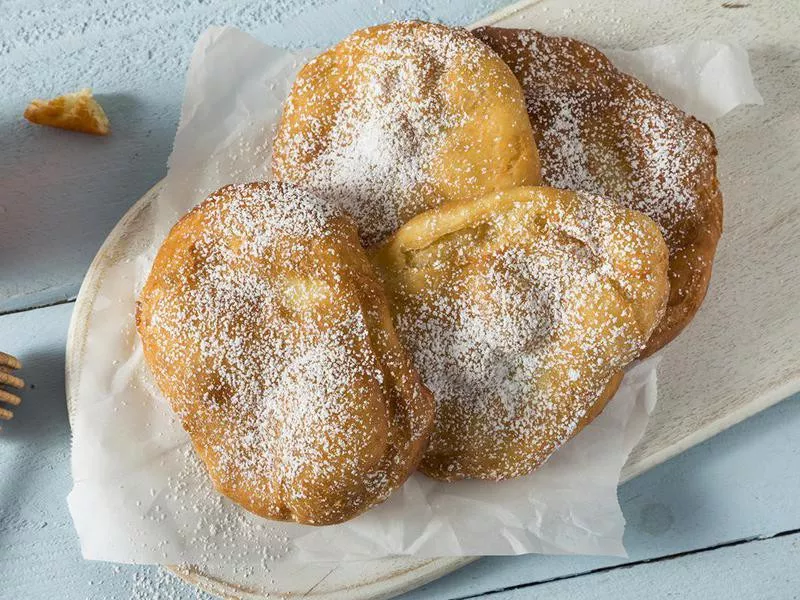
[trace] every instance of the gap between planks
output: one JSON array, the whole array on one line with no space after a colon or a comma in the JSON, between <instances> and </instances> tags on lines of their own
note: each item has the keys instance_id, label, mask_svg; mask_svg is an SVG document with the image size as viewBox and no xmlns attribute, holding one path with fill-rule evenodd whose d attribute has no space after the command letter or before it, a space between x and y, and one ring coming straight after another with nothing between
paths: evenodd
<instances>
[{"instance_id":1,"label":"gap between planks","mask_svg":"<svg viewBox=\"0 0 800 600\"><path fill-rule=\"evenodd\" d=\"M488 590L481 593L455 597L451 600L472 600L500 593L511 592L522 589L531 588L546 584L579 578L648 564L662 562L687 556L706 553L728 548L794 535L800 534L800 528L796 528L769 535L753 536L729 541L710 546L644 559L603 567L555 577ZM70 297L51 302L33 305L8 311L0 312L0 317L67 304L75 302L76 297Z\"/></svg>"},{"instance_id":2,"label":"gap between planks","mask_svg":"<svg viewBox=\"0 0 800 600\"><path fill-rule=\"evenodd\" d=\"M73 296L55 301L18 308L5 311L0 311L0 317L21 313L29 311L47 308L75 302L77 296Z\"/></svg>"},{"instance_id":3,"label":"gap between planks","mask_svg":"<svg viewBox=\"0 0 800 600\"><path fill-rule=\"evenodd\" d=\"M496 594L531 588L551 583L564 581L597 574L602 574L621 569L626 569L649 564L663 562L683 557L713 552L718 550L800 534L800 527L768 535L753 536L725 542L711 546L684 551L671 554L598 568L536 581L498 588L475 594L454 597L450 600L472 600Z\"/></svg>"}]
</instances>

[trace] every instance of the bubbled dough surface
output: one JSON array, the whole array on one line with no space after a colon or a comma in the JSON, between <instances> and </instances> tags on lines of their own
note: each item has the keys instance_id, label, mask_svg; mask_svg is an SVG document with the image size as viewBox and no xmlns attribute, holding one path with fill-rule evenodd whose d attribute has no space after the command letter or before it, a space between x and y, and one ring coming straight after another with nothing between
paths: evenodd
<instances>
[{"instance_id":1,"label":"bubbled dough surface","mask_svg":"<svg viewBox=\"0 0 800 600\"><path fill-rule=\"evenodd\" d=\"M639 354L662 315L668 294L666 246L656 224L645 215L593 196L548 188L525 187L486 196L473 202L436 209L414 218L373 255L374 261L387 286L398 332L411 352L424 381L436 397L436 425L420 469L433 477L449 480L467 478L500 479L522 475L534 469L599 412L618 386L622 368Z\"/></svg>"},{"instance_id":2,"label":"bubbled dough surface","mask_svg":"<svg viewBox=\"0 0 800 600\"><path fill-rule=\"evenodd\" d=\"M355 219L366 246L380 242L415 214L444 203L470 199L494 190L540 182L538 155L519 83L500 57L464 30L420 22L399 22L359 30L306 65L299 74L286 104L274 145L273 168L277 179L300 183L338 201Z\"/></svg>"},{"instance_id":3,"label":"bubbled dough surface","mask_svg":"<svg viewBox=\"0 0 800 600\"><path fill-rule=\"evenodd\" d=\"M670 249L670 295L667 311L643 353L648 356L674 339L696 314L706 294L717 244L722 231L723 202L716 174L716 145L710 129L649 89L644 83L616 69L601 51L571 38L546 36L535 31L486 27L475 30L474 34L497 51L515 73L522 85L541 158L543 183L556 187L585 191L616 200L653 218L659 225Z\"/></svg>"},{"instance_id":4,"label":"bubbled dough surface","mask_svg":"<svg viewBox=\"0 0 800 600\"><path fill-rule=\"evenodd\" d=\"M386 498L416 467L430 430L433 408L429 392L424 388L396 336L384 294L361 247L351 220L338 216L312 196L280 184L249 184L222 188L176 223L159 251L138 303L137 321L146 360L160 388L183 423L215 486L225 495L263 517L312 524L328 524L347 520Z\"/></svg>"}]
</instances>

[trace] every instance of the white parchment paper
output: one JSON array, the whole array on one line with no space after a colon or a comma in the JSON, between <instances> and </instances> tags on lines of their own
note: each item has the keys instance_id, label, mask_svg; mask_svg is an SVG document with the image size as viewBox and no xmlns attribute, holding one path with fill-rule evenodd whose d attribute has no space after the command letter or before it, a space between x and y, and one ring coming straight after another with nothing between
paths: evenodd
<instances>
[{"instance_id":1,"label":"white parchment paper","mask_svg":"<svg viewBox=\"0 0 800 600\"><path fill-rule=\"evenodd\" d=\"M616 494L620 471L634 445L641 438L656 398L656 358L629 369L620 389L603 413L532 475L498 484L474 481L445 484L415 475L385 503L348 523L320 528L271 522L250 514L214 491L192 451L188 438L149 378L133 320L135 301L157 247L175 220L223 184L269 178L270 146L282 103L300 66L313 52L291 52L269 47L233 28L211 28L199 38L188 71L182 115L162 192L149 213L145 241L129 256L112 257L90 314L78 394L73 400L72 491L67 499L85 558L140 563L222 565L241 577L269 566L279 583L313 569L313 561L369 559L392 555L441 556L542 553L621 554L624 523ZM713 120L741 103L760 103L743 50L713 41L613 54L613 58L688 111Z\"/></svg>"}]
</instances>

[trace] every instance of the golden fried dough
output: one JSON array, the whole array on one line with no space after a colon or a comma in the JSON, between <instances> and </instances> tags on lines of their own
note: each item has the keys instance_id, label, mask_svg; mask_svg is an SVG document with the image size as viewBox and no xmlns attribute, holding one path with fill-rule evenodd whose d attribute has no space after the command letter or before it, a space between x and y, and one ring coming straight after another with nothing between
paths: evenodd
<instances>
[{"instance_id":1,"label":"golden fried dough","mask_svg":"<svg viewBox=\"0 0 800 600\"><path fill-rule=\"evenodd\" d=\"M146 360L159 387L178 414L215 486L224 494L254 513L272 519L320 525L344 521L379 503L404 482L419 461L432 426L433 402L395 334L386 297L358 240L356 226L310 194L283 184L256 183L223 187L176 223L159 251L138 303L137 322Z\"/></svg>"},{"instance_id":2,"label":"golden fried dough","mask_svg":"<svg viewBox=\"0 0 800 600\"><path fill-rule=\"evenodd\" d=\"M620 383L622 368L640 353L663 314L668 295L667 248L656 224L643 214L595 196L543 187L523 187L492 194L468 203L438 207L411 220L371 256L389 294L396 327L437 404L434 431L420 467L427 475L446 480L473 478L497 480L527 474L538 466L603 408Z\"/></svg>"},{"instance_id":3,"label":"golden fried dough","mask_svg":"<svg viewBox=\"0 0 800 600\"><path fill-rule=\"evenodd\" d=\"M67 94L48 100L36 99L32 101L24 111L24 117L32 123L96 135L107 135L109 131L109 121L103 109L93 96L90 89L86 88L78 92Z\"/></svg>"},{"instance_id":4,"label":"golden fried dough","mask_svg":"<svg viewBox=\"0 0 800 600\"><path fill-rule=\"evenodd\" d=\"M381 241L414 215L443 203L466 200L494 191L524 184L538 184L540 176L538 157L521 89L512 72L495 53L464 30L422 22L397 22L359 30L309 63L300 72L285 106L274 147L273 170L278 179L302 184L334 200L357 221L363 243L368 246Z\"/></svg>"},{"instance_id":5,"label":"golden fried dough","mask_svg":"<svg viewBox=\"0 0 800 600\"><path fill-rule=\"evenodd\" d=\"M716 246L722 230L722 199L716 175L716 146L710 129L649 89L644 83L617 70L599 50L570 38L545 36L534 31L485 27L474 32L477 37L491 46L510 66L522 84L540 155L544 183L556 187L590 192L620 202L653 218L660 226L670 251L670 296L666 313L643 353L651 354L675 338L694 316L704 298L710 278Z\"/></svg>"}]
</instances>

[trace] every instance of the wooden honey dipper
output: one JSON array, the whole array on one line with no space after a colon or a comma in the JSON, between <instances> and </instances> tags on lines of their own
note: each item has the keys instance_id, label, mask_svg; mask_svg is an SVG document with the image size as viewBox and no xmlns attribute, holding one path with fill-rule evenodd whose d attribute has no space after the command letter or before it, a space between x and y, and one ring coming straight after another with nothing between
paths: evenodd
<instances>
[{"instance_id":1,"label":"wooden honey dipper","mask_svg":"<svg viewBox=\"0 0 800 600\"><path fill-rule=\"evenodd\" d=\"M0 352L0 402L6 403L15 406L19 405L21 401L20 397L2 388L1 386L8 386L13 388L22 389L25 385L22 379L11 374L11 371L22 368L22 366L19 360L13 356ZM14 416L12 411L4 408L0 408L0 419L8 420Z\"/></svg>"}]
</instances>

